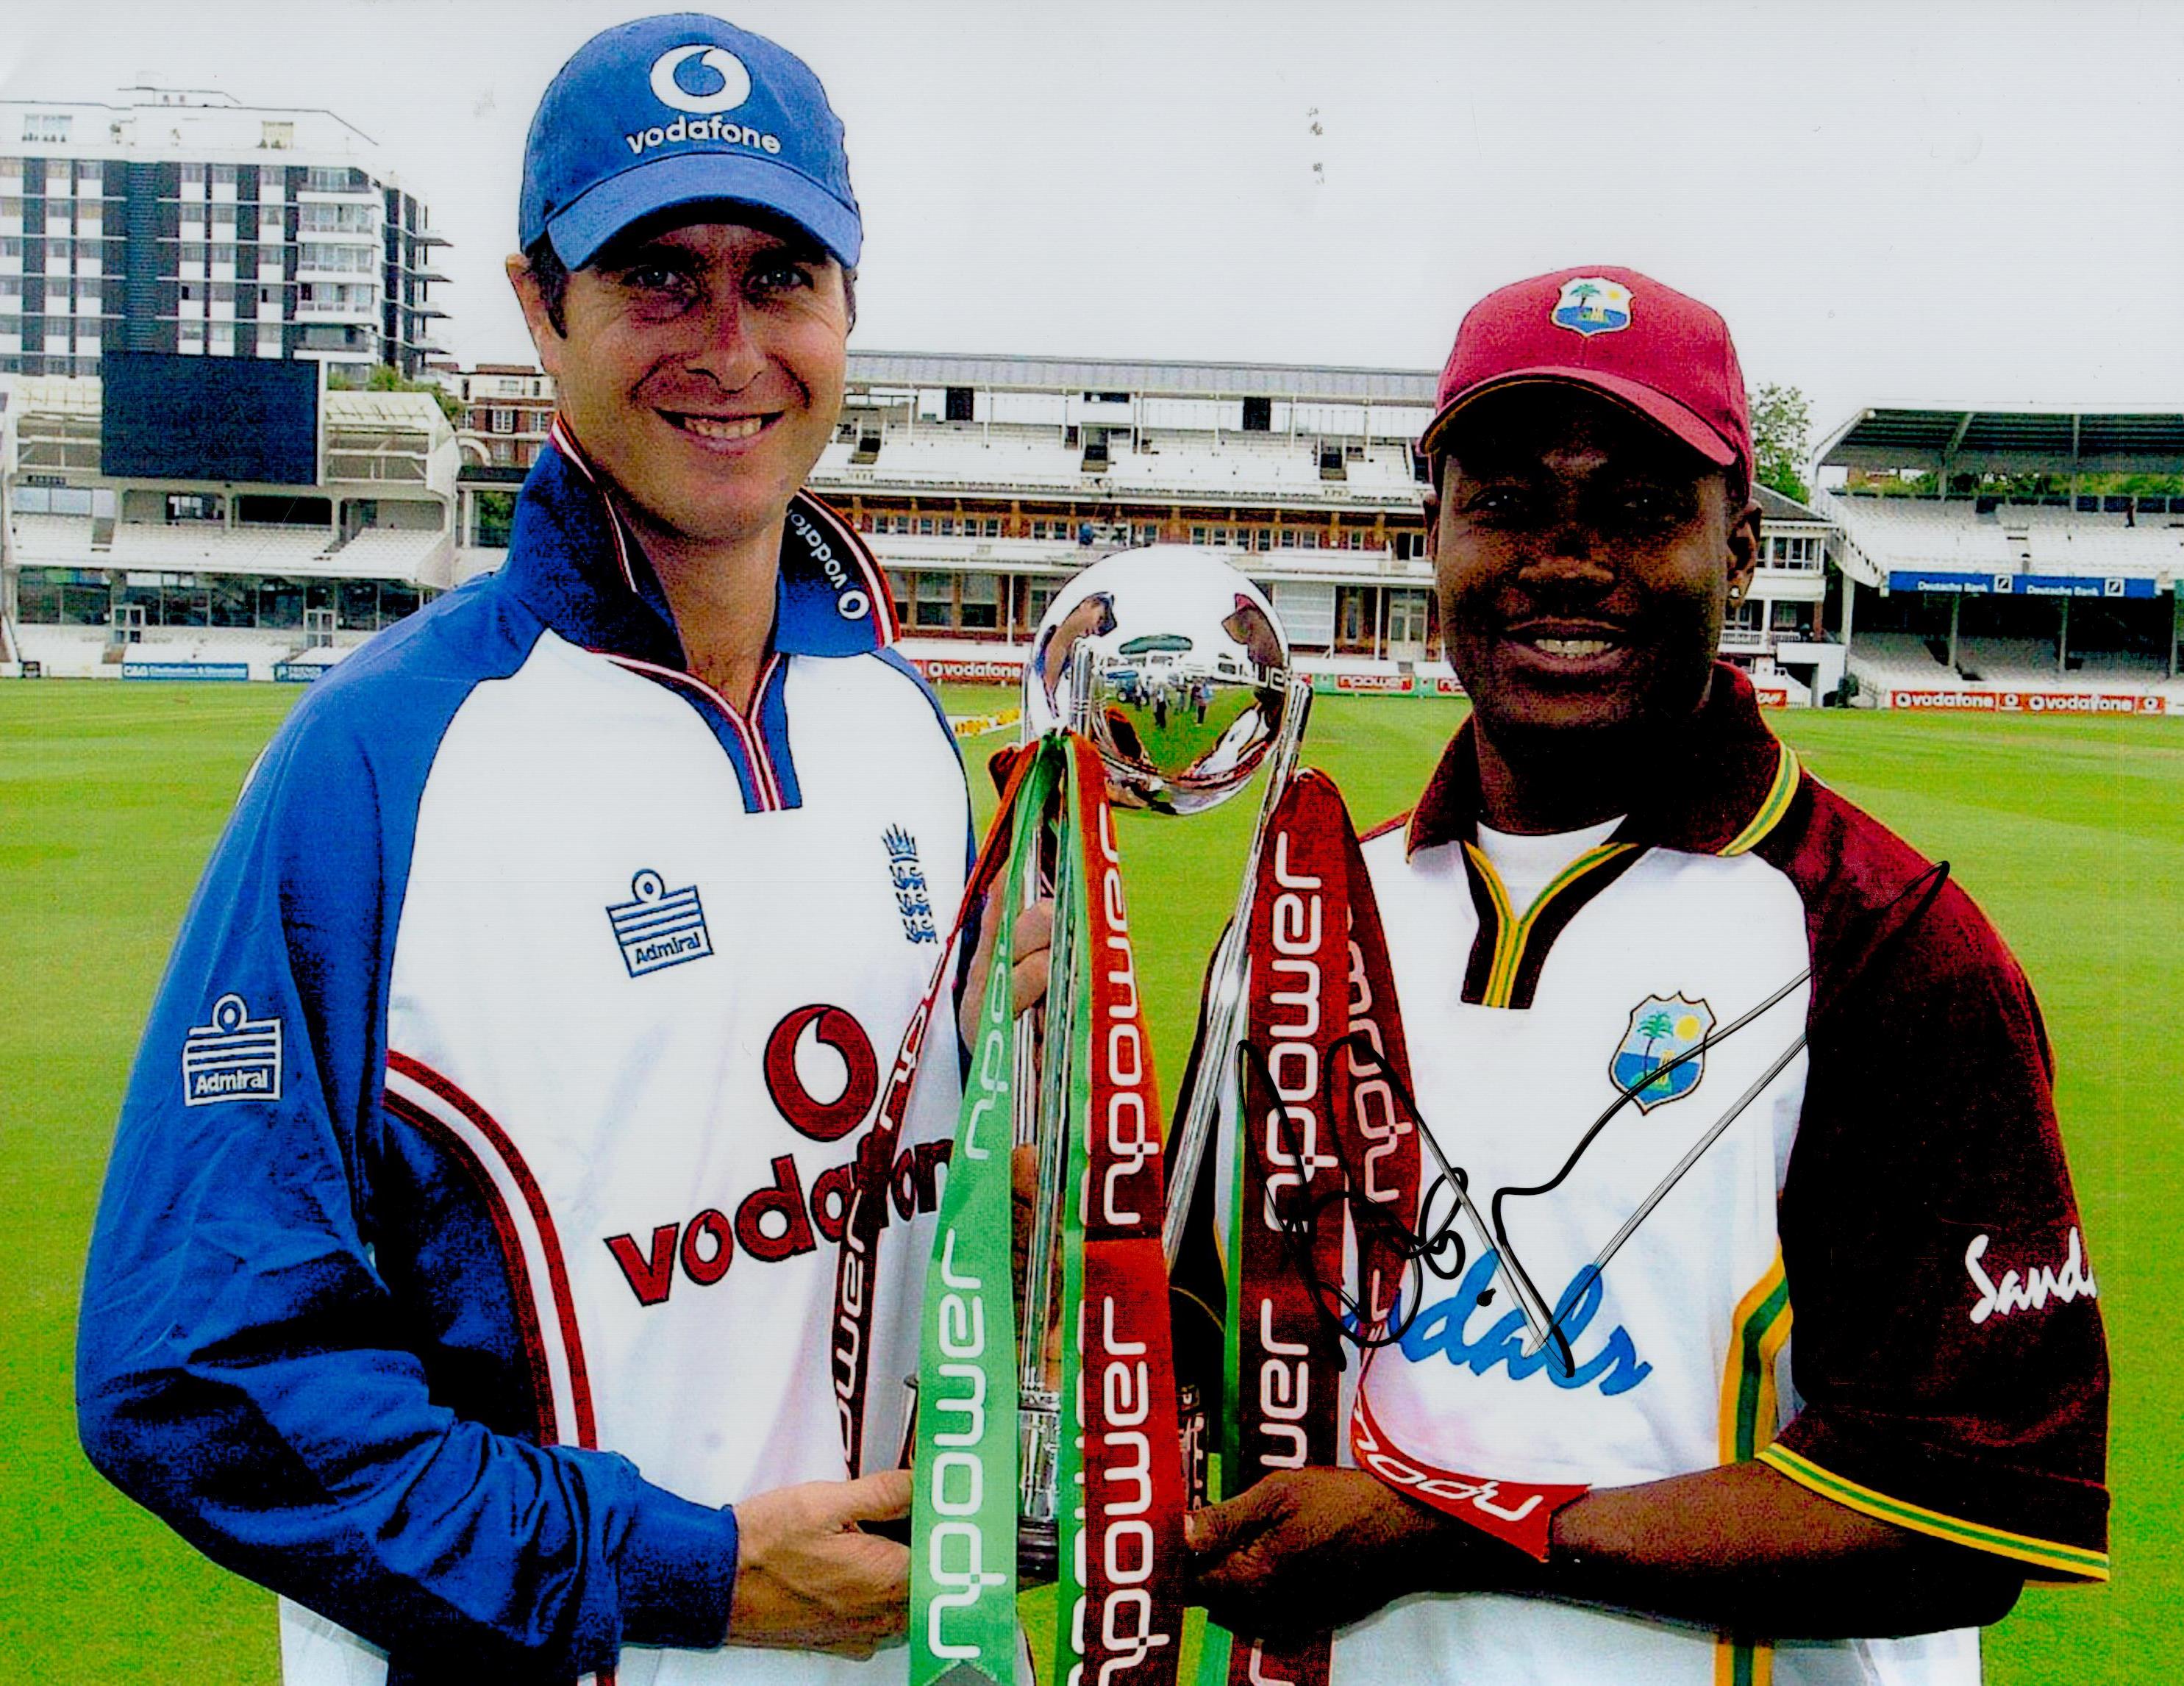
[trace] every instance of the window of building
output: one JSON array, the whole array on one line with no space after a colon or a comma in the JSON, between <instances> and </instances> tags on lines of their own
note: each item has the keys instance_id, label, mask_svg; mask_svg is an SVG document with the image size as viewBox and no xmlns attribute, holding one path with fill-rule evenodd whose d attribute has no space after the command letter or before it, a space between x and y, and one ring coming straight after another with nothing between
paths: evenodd
<instances>
[{"instance_id":1,"label":"window of building","mask_svg":"<svg viewBox=\"0 0 2184 1686\"><path fill-rule=\"evenodd\" d=\"M999 576L991 573L972 572L961 576L961 603L960 626L966 630L997 631L999 625Z\"/></svg>"},{"instance_id":2,"label":"window of building","mask_svg":"<svg viewBox=\"0 0 2184 1686\"><path fill-rule=\"evenodd\" d=\"M70 114L25 114L23 123L22 138L25 142L41 143L66 142L70 137L72 119Z\"/></svg>"},{"instance_id":3,"label":"window of building","mask_svg":"<svg viewBox=\"0 0 2184 1686\"><path fill-rule=\"evenodd\" d=\"M516 431L516 412L512 409L495 409L491 413L491 431L497 433L510 434Z\"/></svg>"},{"instance_id":4,"label":"window of building","mask_svg":"<svg viewBox=\"0 0 2184 1686\"><path fill-rule=\"evenodd\" d=\"M207 179L205 164L201 162L186 162L181 165L181 180L186 185L203 185Z\"/></svg>"},{"instance_id":5,"label":"window of building","mask_svg":"<svg viewBox=\"0 0 2184 1686\"><path fill-rule=\"evenodd\" d=\"M932 535L934 531L934 522L932 517L919 517L917 524L917 531L920 535Z\"/></svg>"},{"instance_id":6,"label":"window of building","mask_svg":"<svg viewBox=\"0 0 2184 1686\"><path fill-rule=\"evenodd\" d=\"M269 576L259 581L258 593L258 625L264 629L288 630L302 626L305 593L302 582Z\"/></svg>"},{"instance_id":7,"label":"window of building","mask_svg":"<svg viewBox=\"0 0 2184 1686\"><path fill-rule=\"evenodd\" d=\"M377 581L370 580L343 580L338 585L337 596L337 625L345 630L374 631L380 625Z\"/></svg>"},{"instance_id":8,"label":"window of building","mask_svg":"<svg viewBox=\"0 0 2184 1686\"><path fill-rule=\"evenodd\" d=\"M103 575L93 570L64 568L24 568L19 575L19 619L30 625L104 626L109 621L112 591Z\"/></svg>"},{"instance_id":9,"label":"window of building","mask_svg":"<svg viewBox=\"0 0 2184 1686\"><path fill-rule=\"evenodd\" d=\"M1202 525L1193 525L1190 530L1190 543L1194 545L1202 545L1207 543L1208 528Z\"/></svg>"},{"instance_id":10,"label":"window of building","mask_svg":"<svg viewBox=\"0 0 2184 1686\"><path fill-rule=\"evenodd\" d=\"M1296 548L1298 541L1296 530L1287 528L1280 530L1279 541L1279 548Z\"/></svg>"},{"instance_id":11,"label":"window of building","mask_svg":"<svg viewBox=\"0 0 2184 1686\"><path fill-rule=\"evenodd\" d=\"M1319 548L1320 536L1318 531L1313 529L1306 529L1302 531L1299 539L1300 548L1314 549Z\"/></svg>"},{"instance_id":12,"label":"window of building","mask_svg":"<svg viewBox=\"0 0 2184 1686\"><path fill-rule=\"evenodd\" d=\"M347 167L323 166L311 166L306 170L304 186L308 191L340 192L352 191L354 172Z\"/></svg>"},{"instance_id":13,"label":"window of building","mask_svg":"<svg viewBox=\"0 0 2184 1686\"><path fill-rule=\"evenodd\" d=\"M887 570L886 574L897 624L908 624L911 618L911 588L908 576L900 570ZM883 516L878 519L884 521L887 518Z\"/></svg>"},{"instance_id":14,"label":"window of building","mask_svg":"<svg viewBox=\"0 0 2184 1686\"><path fill-rule=\"evenodd\" d=\"M237 181L237 167L231 164L215 164L210 166L209 180L214 184L235 185Z\"/></svg>"},{"instance_id":15,"label":"window of building","mask_svg":"<svg viewBox=\"0 0 2184 1686\"><path fill-rule=\"evenodd\" d=\"M234 243L220 243L213 245L211 248L211 259L214 263L231 266L236 263L237 249Z\"/></svg>"},{"instance_id":16,"label":"window of building","mask_svg":"<svg viewBox=\"0 0 2184 1686\"><path fill-rule=\"evenodd\" d=\"M1369 612L1366 587L1343 587L1337 588L1334 642L1337 648L1361 648L1369 646L1373 641L1373 627Z\"/></svg>"},{"instance_id":17,"label":"window of building","mask_svg":"<svg viewBox=\"0 0 2184 1686\"><path fill-rule=\"evenodd\" d=\"M214 626L249 628L254 626L255 615L255 593L250 580L231 576L208 576L206 585L209 598L209 624Z\"/></svg>"},{"instance_id":18,"label":"window of building","mask_svg":"<svg viewBox=\"0 0 2184 1686\"><path fill-rule=\"evenodd\" d=\"M1269 397L1247 397L1242 400L1242 431L1270 432L1272 425L1272 402Z\"/></svg>"},{"instance_id":19,"label":"window of building","mask_svg":"<svg viewBox=\"0 0 2184 1686\"><path fill-rule=\"evenodd\" d=\"M954 625L953 581L948 574L939 572L920 572L916 577L912 624L920 628L949 628Z\"/></svg>"}]
</instances>

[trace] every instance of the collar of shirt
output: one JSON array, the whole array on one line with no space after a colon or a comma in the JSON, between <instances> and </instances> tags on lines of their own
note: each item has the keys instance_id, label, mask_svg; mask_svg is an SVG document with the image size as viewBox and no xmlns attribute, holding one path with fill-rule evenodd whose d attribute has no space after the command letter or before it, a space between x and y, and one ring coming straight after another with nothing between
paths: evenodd
<instances>
[{"instance_id":1,"label":"collar of shirt","mask_svg":"<svg viewBox=\"0 0 2184 1686\"><path fill-rule=\"evenodd\" d=\"M584 648L680 670L687 665L666 595L636 536L607 498L598 475L559 417L518 497L504 571L512 589L561 636ZM780 654L828 656L855 654L890 647L899 637L885 576L859 535L837 512L808 491L797 493L788 506L781 549L771 649Z\"/></svg>"},{"instance_id":2,"label":"collar of shirt","mask_svg":"<svg viewBox=\"0 0 2184 1686\"><path fill-rule=\"evenodd\" d=\"M1741 853L1773 825L1793 796L1799 775L1797 760L1774 737L1762 719L1752 684L1740 669L1717 662L1705 701L1678 743L1651 762L1647 781L1613 837L1619 842L1664 846L1698 854ZM1407 854L1456 841L1476 843L1481 809L1474 724L1468 720L1445 751L1406 827Z\"/></svg>"}]
</instances>

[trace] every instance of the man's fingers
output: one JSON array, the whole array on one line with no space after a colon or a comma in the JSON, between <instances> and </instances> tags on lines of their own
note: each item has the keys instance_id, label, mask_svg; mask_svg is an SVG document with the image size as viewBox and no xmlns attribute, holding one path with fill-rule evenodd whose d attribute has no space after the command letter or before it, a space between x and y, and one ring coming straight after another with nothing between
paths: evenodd
<instances>
[{"instance_id":1,"label":"man's fingers","mask_svg":"<svg viewBox=\"0 0 2184 1686\"><path fill-rule=\"evenodd\" d=\"M1048 984L1049 969L1049 952L1042 949L1039 953L1018 959L1012 968L1011 980L1013 1013L1021 1014L1039 1004L1044 997Z\"/></svg>"},{"instance_id":2,"label":"man's fingers","mask_svg":"<svg viewBox=\"0 0 2184 1686\"><path fill-rule=\"evenodd\" d=\"M1048 980L1054 904L1049 897L1037 902L1019 914L1011 929L1014 960L1011 973L1012 1006L1017 1014L1027 1010L1043 999Z\"/></svg>"},{"instance_id":3,"label":"man's fingers","mask_svg":"<svg viewBox=\"0 0 2184 1686\"><path fill-rule=\"evenodd\" d=\"M1018 954L1028 954L1050 947L1053 917L1053 901L1050 896L1039 899L1020 913L1012 929L1013 946Z\"/></svg>"},{"instance_id":4,"label":"man's fingers","mask_svg":"<svg viewBox=\"0 0 2184 1686\"><path fill-rule=\"evenodd\" d=\"M840 1483L836 1508L845 1522L890 1520L908 1515L912 1500L912 1476L908 1468L879 1472Z\"/></svg>"},{"instance_id":5,"label":"man's fingers","mask_svg":"<svg viewBox=\"0 0 2184 1686\"><path fill-rule=\"evenodd\" d=\"M1228 1557L1263 1533L1282 1514L1283 1500L1273 1479L1259 1482L1236 1498L1220 1505L1190 1513L1185 1518L1186 1544L1201 1560L1217 1560Z\"/></svg>"}]
</instances>

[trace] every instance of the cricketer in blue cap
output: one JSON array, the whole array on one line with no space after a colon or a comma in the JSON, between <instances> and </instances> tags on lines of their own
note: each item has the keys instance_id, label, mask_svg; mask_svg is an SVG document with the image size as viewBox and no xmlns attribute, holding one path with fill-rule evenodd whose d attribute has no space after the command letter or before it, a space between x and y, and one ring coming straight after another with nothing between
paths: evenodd
<instances>
[{"instance_id":1,"label":"cricketer in blue cap","mask_svg":"<svg viewBox=\"0 0 2184 1686\"><path fill-rule=\"evenodd\" d=\"M543 97L527 135L519 220L523 251L508 266L543 364L557 382L556 451L597 483L632 531L661 593L688 669L739 709L749 704L769 654L785 519L839 418L861 230L838 120L812 70L782 47L710 15L684 13L639 19L598 34L569 59Z\"/></svg>"}]
</instances>

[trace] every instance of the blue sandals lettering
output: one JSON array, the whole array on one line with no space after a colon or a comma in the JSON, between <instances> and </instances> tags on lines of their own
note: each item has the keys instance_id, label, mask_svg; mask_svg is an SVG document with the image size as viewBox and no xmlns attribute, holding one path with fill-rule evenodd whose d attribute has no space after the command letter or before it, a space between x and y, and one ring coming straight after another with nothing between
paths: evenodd
<instances>
[{"instance_id":1,"label":"blue sandals lettering","mask_svg":"<svg viewBox=\"0 0 2184 1686\"><path fill-rule=\"evenodd\" d=\"M1652 1373L1652 1365L1641 1360L1628 1331L1618 1324L1591 1356L1579 1355L1580 1342L1600 1310L1605 1294L1600 1271L1588 1265L1574 1277L1554 1309L1552 1324L1568 1343L1573 1366L1566 1370L1552 1342L1528 1353L1524 1317L1513 1307L1474 1334L1471 1327L1475 1315L1493 1299L1493 1282L1500 1268L1498 1255L1488 1250L1474 1261L1454 1294L1424 1307L1404 1327L1399 1308L1395 1326L1404 1328L1397 1344L1407 1360L1419 1363L1438 1353L1453 1366L1468 1367L1481 1377L1501 1366L1516 1381L1542 1372L1557 1387L1571 1391L1595 1386L1602 1395L1615 1395L1637 1387Z\"/></svg>"}]
</instances>

